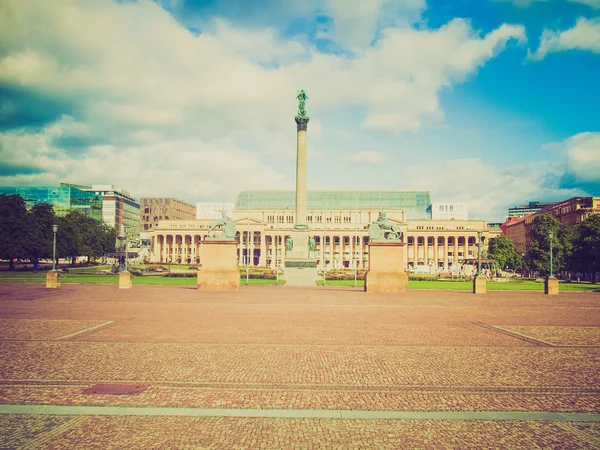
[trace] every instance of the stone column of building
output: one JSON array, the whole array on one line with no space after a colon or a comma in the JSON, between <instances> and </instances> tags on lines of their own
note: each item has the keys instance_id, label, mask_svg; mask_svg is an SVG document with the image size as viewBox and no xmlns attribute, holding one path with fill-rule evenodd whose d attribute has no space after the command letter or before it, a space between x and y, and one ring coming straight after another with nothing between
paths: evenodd
<instances>
[{"instance_id":1,"label":"stone column of building","mask_svg":"<svg viewBox=\"0 0 600 450\"><path fill-rule=\"evenodd\" d=\"M434 253L433 257L436 270L439 268L439 255L438 240L438 236L434 234L433 239L434 249Z\"/></svg>"},{"instance_id":2,"label":"stone column of building","mask_svg":"<svg viewBox=\"0 0 600 450\"><path fill-rule=\"evenodd\" d=\"M160 258L161 256L162 250L160 242L160 235L156 234L158 235L155 235L153 240L154 242L153 250L153 254L155 255L156 262L160 262Z\"/></svg>"},{"instance_id":3,"label":"stone column of building","mask_svg":"<svg viewBox=\"0 0 600 450\"><path fill-rule=\"evenodd\" d=\"M426 267L428 264L428 237L429 236L425 235L423 237L423 263Z\"/></svg>"},{"instance_id":4,"label":"stone column of building","mask_svg":"<svg viewBox=\"0 0 600 450\"><path fill-rule=\"evenodd\" d=\"M330 234L329 236L330 246L329 244L330 250L330 268L334 268L334 259L335 255L334 250L334 236Z\"/></svg>"},{"instance_id":5,"label":"stone column of building","mask_svg":"<svg viewBox=\"0 0 600 450\"><path fill-rule=\"evenodd\" d=\"M444 266L444 270L447 271L448 269L448 236L443 236L443 250L444 254L443 256Z\"/></svg>"},{"instance_id":6,"label":"stone column of building","mask_svg":"<svg viewBox=\"0 0 600 450\"><path fill-rule=\"evenodd\" d=\"M260 241L260 251L259 262L259 266L263 267L266 266L266 239L264 231L260 231L259 233Z\"/></svg>"},{"instance_id":7,"label":"stone column of building","mask_svg":"<svg viewBox=\"0 0 600 450\"><path fill-rule=\"evenodd\" d=\"M296 185L296 198L295 221L296 224L305 224L306 222L307 196L306 177L306 153L307 131L307 126L309 121L309 117L301 117L297 116L295 119L297 124L297 162Z\"/></svg>"},{"instance_id":8,"label":"stone column of building","mask_svg":"<svg viewBox=\"0 0 600 450\"><path fill-rule=\"evenodd\" d=\"M191 262L192 264L196 264L196 239L197 235L193 234L191 237Z\"/></svg>"},{"instance_id":9,"label":"stone column of building","mask_svg":"<svg viewBox=\"0 0 600 450\"><path fill-rule=\"evenodd\" d=\"M459 263L458 256L458 237L459 236L455 235L453 237L453 252L454 258L453 256L454 268L455 270L458 269L458 261Z\"/></svg>"}]
</instances>

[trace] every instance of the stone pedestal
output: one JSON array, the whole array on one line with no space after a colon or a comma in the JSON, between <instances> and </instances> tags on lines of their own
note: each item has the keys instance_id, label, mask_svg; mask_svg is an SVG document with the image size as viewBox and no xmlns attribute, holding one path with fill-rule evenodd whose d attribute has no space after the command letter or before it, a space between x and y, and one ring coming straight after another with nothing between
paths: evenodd
<instances>
[{"instance_id":1,"label":"stone pedestal","mask_svg":"<svg viewBox=\"0 0 600 450\"><path fill-rule=\"evenodd\" d=\"M132 277L130 272L126 271L124 272L120 272L119 275L119 289L130 289L132 286Z\"/></svg>"},{"instance_id":2,"label":"stone pedestal","mask_svg":"<svg viewBox=\"0 0 600 450\"><path fill-rule=\"evenodd\" d=\"M49 288L58 288L60 285L60 272L59 272L55 270L52 270L47 272L46 281L46 287Z\"/></svg>"},{"instance_id":3,"label":"stone pedestal","mask_svg":"<svg viewBox=\"0 0 600 450\"><path fill-rule=\"evenodd\" d=\"M293 240L293 249L285 254L284 271L283 277L286 281L285 286L315 286L318 279L317 259L309 251L309 232L307 228L306 230L298 230L292 231L291 236Z\"/></svg>"},{"instance_id":4,"label":"stone pedestal","mask_svg":"<svg viewBox=\"0 0 600 450\"><path fill-rule=\"evenodd\" d=\"M197 278L197 290L238 290L240 285L240 273L237 267L237 240L204 240L202 243L202 268L198 271Z\"/></svg>"},{"instance_id":5,"label":"stone pedestal","mask_svg":"<svg viewBox=\"0 0 600 450\"><path fill-rule=\"evenodd\" d=\"M554 277L547 277L545 280L545 287L544 291L546 295L558 295L559 291L559 286L558 279Z\"/></svg>"},{"instance_id":6,"label":"stone pedestal","mask_svg":"<svg viewBox=\"0 0 600 450\"><path fill-rule=\"evenodd\" d=\"M405 270L406 265L405 254L406 243L394 241L370 241L368 245L369 247L369 269L365 275L364 292L387 293L401 293L408 291L408 275Z\"/></svg>"},{"instance_id":7,"label":"stone pedestal","mask_svg":"<svg viewBox=\"0 0 600 450\"><path fill-rule=\"evenodd\" d=\"M476 294L486 294L486 279L484 275L476 275L473 280L473 293Z\"/></svg>"}]
</instances>

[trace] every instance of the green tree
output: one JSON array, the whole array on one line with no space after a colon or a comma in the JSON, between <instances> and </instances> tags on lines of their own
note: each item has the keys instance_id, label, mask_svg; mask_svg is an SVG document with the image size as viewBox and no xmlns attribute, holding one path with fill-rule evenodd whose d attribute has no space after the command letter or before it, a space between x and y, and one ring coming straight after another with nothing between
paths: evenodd
<instances>
[{"instance_id":1,"label":"green tree","mask_svg":"<svg viewBox=\"0 0 600 450\"><path fill-rule=\"evenodd\" d=\"M9 270L14 270L14 260L20 258L24 258L24 244L26 240L26 219L27 213L25 201L20 195L0 195L0 259L9 259Z\"/></svg>"},{"instance_id":2,"label":"green tree","mask_svg":"<svg viewBox=\"0 0 600 450\"><path fill-rule=\"evenodd\" d=\"M547 214L540 214L535 217L529 236L531 248L526 253L524 262L528 270L540 272L544 274L550 274L550 237L552 233L552 252L553 272L564 269L569 258L570 247L571 245L572 230L561 227L558 221L553 215Z\"/></svg>"},{"instance_id":3,"label":"green tree","mask_svg":"<svg viewBox=\"0 0 600 450\"><path fill-rule=\"evenodd\" d=\"M577 226L575 229L572 254L571 254L569 267L573 270L585 272L591 272L592 276L592 283L596 283L596 274L600 269L600 215L591 215Z\"/></svg>"},{"instance_id":4,"label":"green tree","mask_svg":"<svg viewBox=\"0 0 600 450\"><path fill-rule=\"evenodd\" d=\"M27 212L25 233L26 237L24 244L24 254L31 262L35 264L42 258L50 258L52 255L53 235L52 226L56 221L53 208L50 204L41 203L35 205Z\"/></svg>"},{"instance_id":5,"label":"green tree","mask_svg":"<svg viewBox=\"0 0 600 450\"><path fill-rule=\"evenodd\" d=\"M86 256L90 259L102 256L107 253L115 251L115 230L102 222L94 219L78 211L72 210L63 217L59 219L59 236L57 242L57 246L59 250L59 254L64 257L70 257L72 266L78 256Z\"/></svg>"},{"instance_id":6,"label":"green tree","mask_svg":"<svg viewBox=\"0 0 600 450\"><path fill-rule=\"evenodd\" d=\"M505 236L502 235L491 239L489 242L489 247L488 254L490 258L496 260L496 261L501 269L505 269L507 267L512 270L520 269L522 265L522 257L517 253L512 241Z\"/></svg>"}]
</instances>

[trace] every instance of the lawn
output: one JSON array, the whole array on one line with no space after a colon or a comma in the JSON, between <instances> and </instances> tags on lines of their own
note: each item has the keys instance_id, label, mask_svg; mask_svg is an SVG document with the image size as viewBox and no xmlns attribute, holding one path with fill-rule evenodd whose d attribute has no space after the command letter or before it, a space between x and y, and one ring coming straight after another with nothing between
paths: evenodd
<instances>
[{"instance_id":1,"label":"lawn","mask_svg":"<svg viewBox=\"0 0 600 450\"><path fill-rule=\"evenodd\" d=\"M472 281L456 280L409 280L408 289L429 289L452 290L472 290ZM533 290L544 291L544 284L533 280L520 280L501 283L495 282L487 282L487 290ZM571 283L560 283L560 291L600 291L600 285ZM354 286L354 280L327 280L325 285L334 286ZM364 284L362 280L357 280L357 287L363 288ZM317 283L322 287L323 281L321 280Z\"/></svg>"},{"instance_id":2,"label":"lawn","mask_svg":"<svg viewBox=\"0 0 600 450\"><path fill-rule=\"evenodd\" d=\"M118 284L118 276L114 274L101 275L70 273L61 273L60 282L67 284L71 283L82 284L105 284L114 285ZM132 279L133 284L140 285L160 285L191 286L196 285L197 280L196 277L167 277L159 275L155 276L148 275L146 276L133 276ZM33 273L31 272L0 272L0 282L16 282L45 283L46 279L46 272ZM250 285L276 284L276 280L250 279L248 281ZM241 284L246 285L246 278L241 278ZM281 279L278 284L285 284Z\"/></svg>"},{"instance_id":3,"label":"lawn","mask_svg":"<svg viewBox=\"0 0 600 450\"><path fill-rule=\"evenodd\" d=\"M118 276L113 274L101 275L94 275L87 270L75 269L70 272L61 274L61 283L96 284L105 284L114 285L118 284ZM461 280L409 280L409 289L472 290L472 282ZM138 285L159 285L192 286L196 284L196 277L167 277L160 275L132 276L132 283ZM541 291L545 288L543 283L532 280L518 280L503 283L493 282L487 282L487 290L526 290ZM0 282L22 282L45 283L46 277L46 272L33 273L29 272L0 272ZM560 282L560 291L600 291L600 284L574 283L564 283ZM354 280L326 280L326 286L354 286ZM275 285L277 281L268 279L255 279L249 278L248 285ZM362 289L364 285L363 280L357 280L356 287ZM241 284L246 285L246 278L241 276ZM323 281L319 280L318 284L322 287ZM279 280L279 284L284 284L284 280ZM96 271L101 269L95 267Z\"/></svg>"}]
</instances>

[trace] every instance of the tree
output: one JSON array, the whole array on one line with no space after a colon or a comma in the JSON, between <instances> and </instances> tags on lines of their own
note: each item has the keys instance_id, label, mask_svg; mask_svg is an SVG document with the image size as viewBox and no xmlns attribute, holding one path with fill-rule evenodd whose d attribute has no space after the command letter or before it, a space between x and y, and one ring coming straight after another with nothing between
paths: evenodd
<instances>
[{"instance_id":1,"label":"tree","mask_svg":"<svg viewBox=\"0 0 600 450\"><path fill-rule=\"evenodd\" d=\"M552 233L553 261L553 272L566 268L566 264L569 257L570 241L572 234L572 230L561 227L557 219L552 215L546 213L537 215L534 219L532 227L529 235L531 247L526 253L524 262L528 270L534 272L540 272L544 274L550 274L550 236Z\"/></svg>"},{"instance_id":2,"label":"tree","mask_svg":"<svg viewBox=\"0 0 600 450\"><path fill-rule=\"evenodd\" d=\"M570 260L570 268L577 271L587 272L591 272L592 276L592 283L596 283L596 274L600 269L600 215L591 215L577 226L575 230L573 242L573 249Z\"/></svg>"},{"instance_id":3,"label":"tree","mask_svg":"<svg viewBox=\"0 0 600 450\"><path fill-rule=\"evenodd\" d=\"M50 204L41 203L35 205L27 212L25 233L26 237L23 250L24 254L31 262L35 264L42 258L50 258L52 255L53 235L52 226L56 221L53 208Z\"/></svg>"},{"instance_id":4,"label":"tree","mask_svg":"<svg viewBox=\"0 0 600 450\"><path fill-rule=\"evenodd\" d=\"M65 257L71 257L71 264L75 263L77 256L98 257L115 250L115 240L116 234L113 228L78 211L72 210L63 217L59 219L59 230L57 242L57 246L59 250L59 254Z\"/></svg>"},{"instance_id":5,"label":"tree","mask_svg":"<svg viewBox=\"0 0 600 450\"><path fill-rule=\"evenodd\" d=\"M9 260L9 270L14 270L14 260L18 258L22 258L24 253L24 245L26 238L26 217L27 213L25 201L20 195L0 195L0 258Z\"/></svg>"},{"instance_id":6,"label":"tree","mask_svg":"<svg viewBox=\"0 0 600 450\"><path fill-rule=\"evenodd\" d=\"M522 257L517 253L512 241L505 236L502 235L491 239L489 242L489 246L488 255L498 263L499 267L503 269L507 267L513 270L520 269L522 265Z\"/></svg>"}]
</instances>

